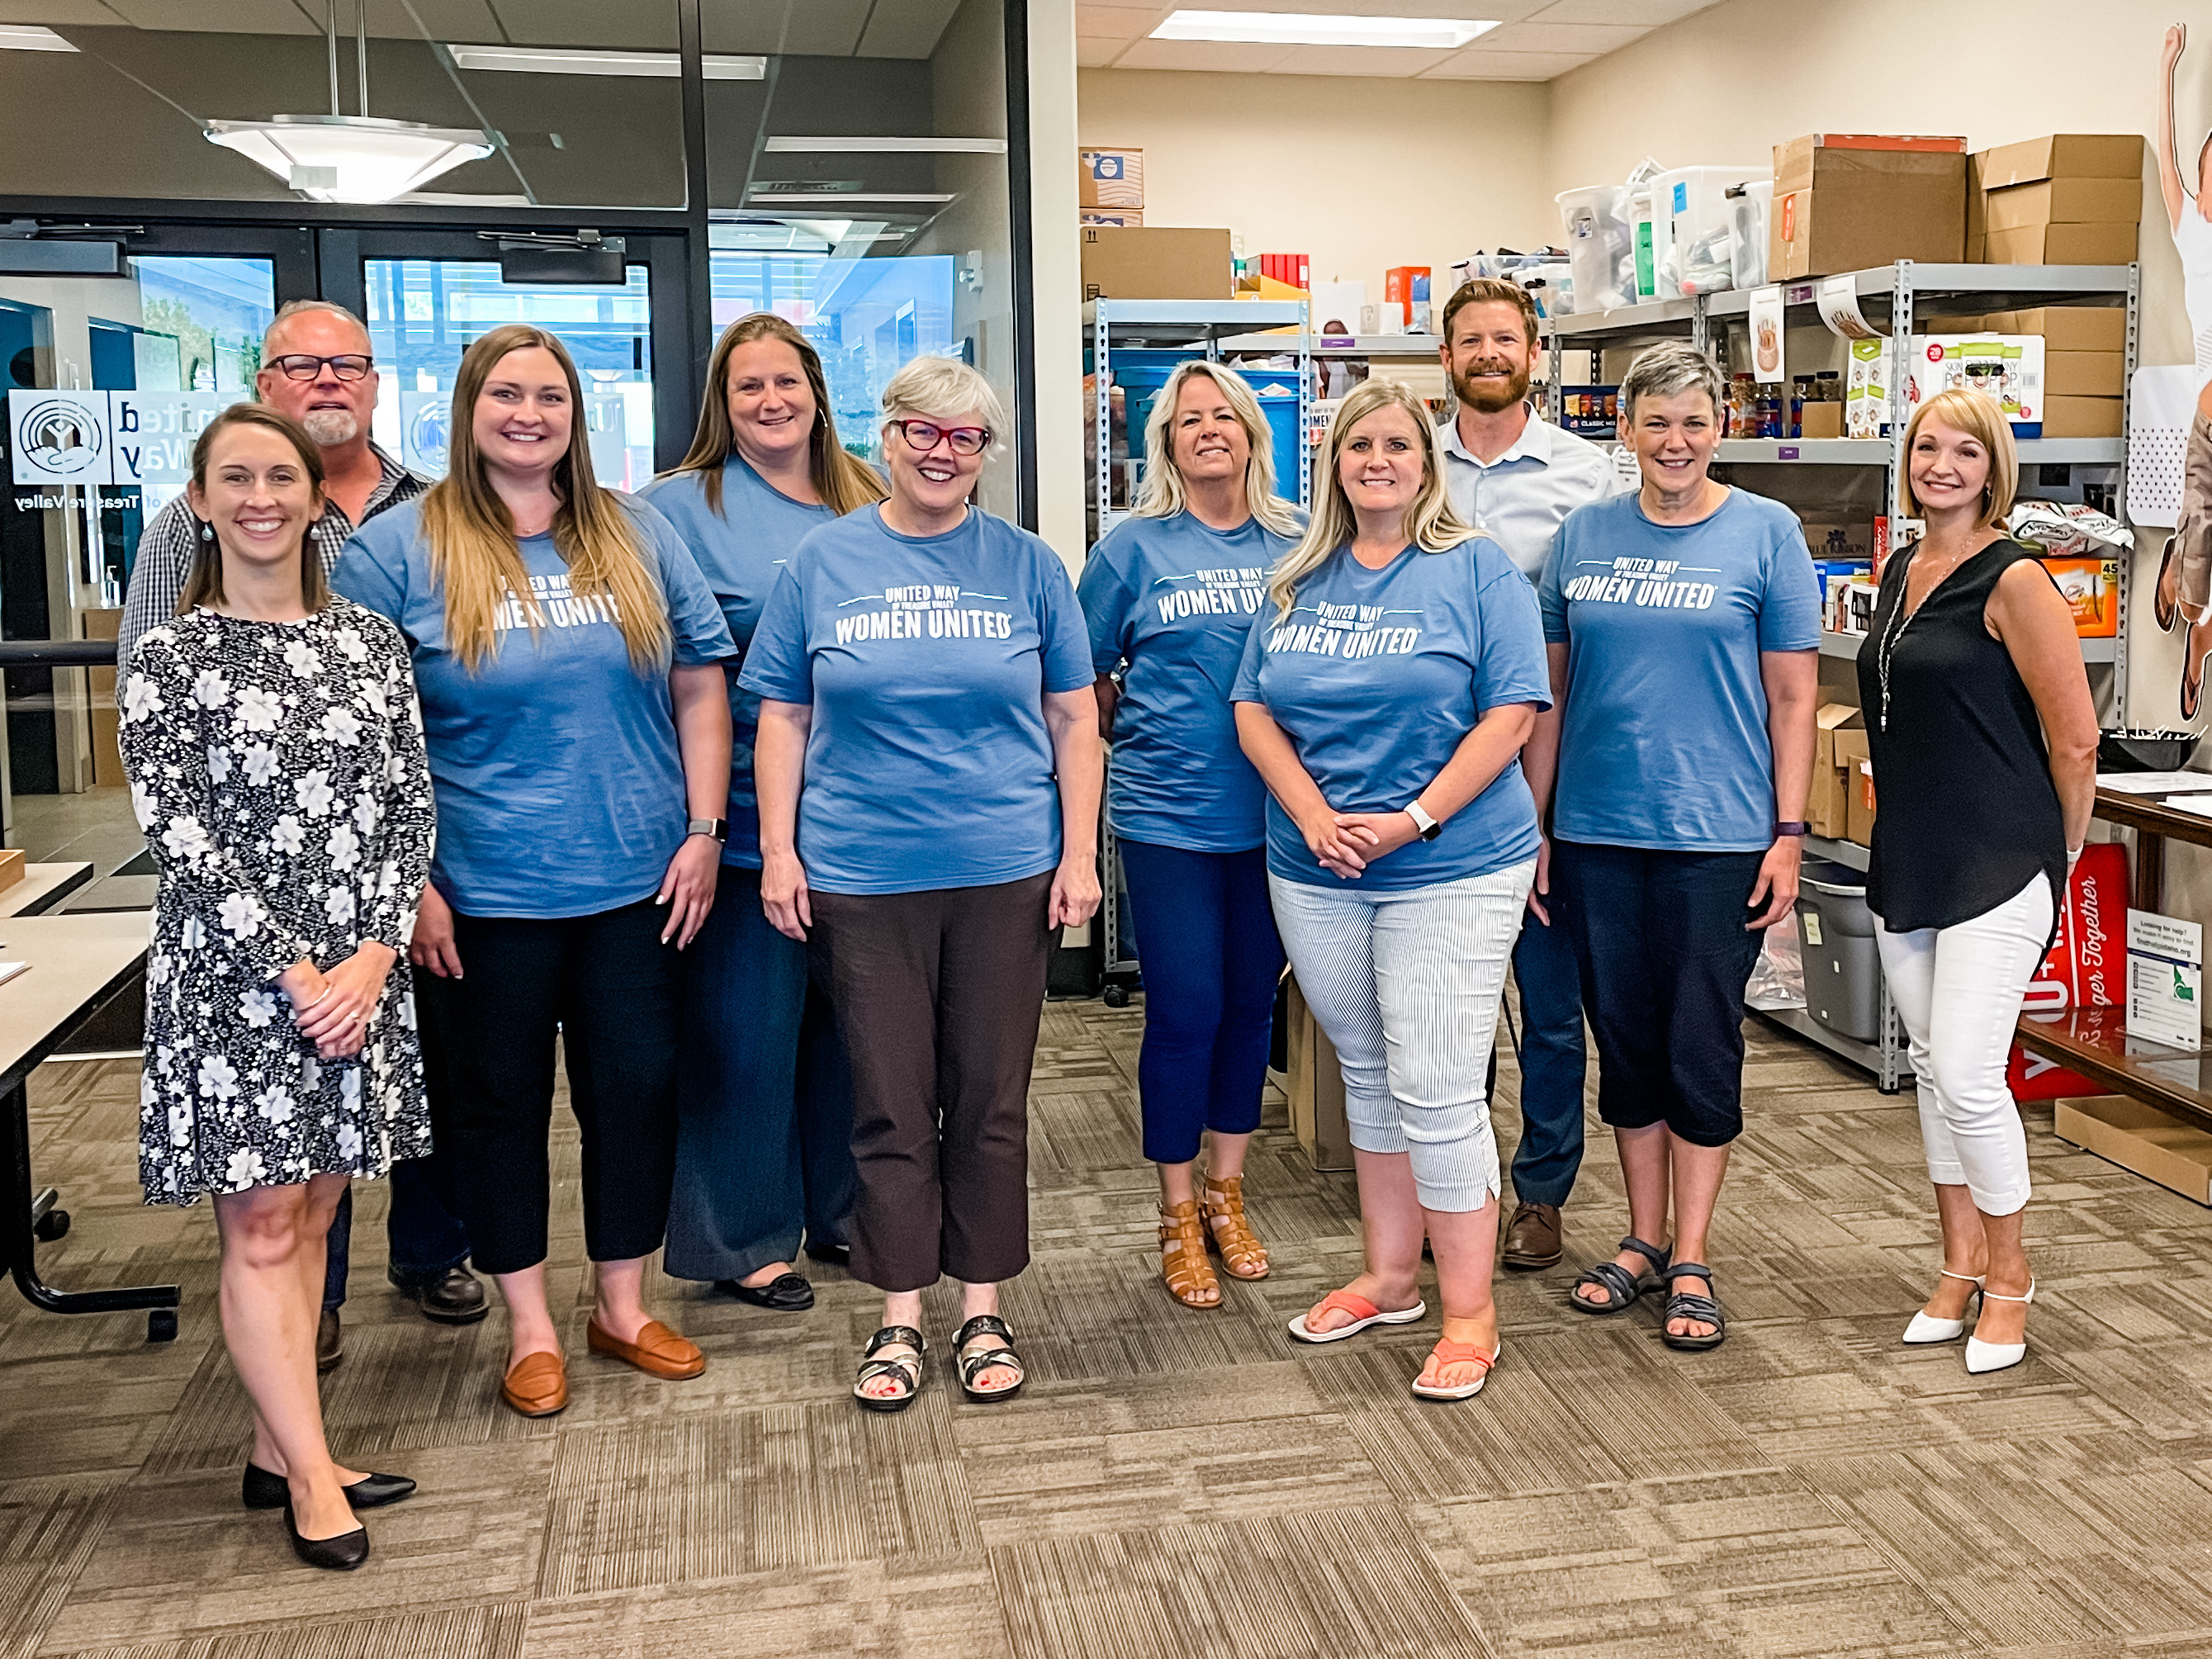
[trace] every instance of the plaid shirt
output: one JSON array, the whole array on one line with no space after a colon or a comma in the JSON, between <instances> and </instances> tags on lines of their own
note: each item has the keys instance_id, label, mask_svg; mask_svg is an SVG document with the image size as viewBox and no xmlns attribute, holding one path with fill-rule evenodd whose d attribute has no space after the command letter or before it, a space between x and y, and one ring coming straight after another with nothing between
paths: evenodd
<instances>
[{"instance_id":1,"label":"plaid shirt","mask_svg":"<svg viewBox=\"0 0 2212 1659\"><path fill-rule=\"evenodd\" d=\"M142 635L173 619L197 550L197 522L182 493L168 502L142 532L118 631L118 663L122 665ZM373 443L369 446L383 474L364 505L363 520L424 494L429 485ZM327 574L356 526L333 501L310 529Z\"/></svg>"}]
</instances>

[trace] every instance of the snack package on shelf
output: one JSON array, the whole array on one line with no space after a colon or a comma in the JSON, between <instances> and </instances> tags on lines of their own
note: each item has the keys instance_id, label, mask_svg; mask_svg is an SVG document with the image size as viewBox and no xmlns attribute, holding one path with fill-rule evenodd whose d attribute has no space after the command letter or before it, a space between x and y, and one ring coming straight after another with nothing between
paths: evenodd
<instances>
[{"instance_id":1,"label":"snack package on shelf","mask_svg":"<svg viewBox=\"0 0 2212 1659\"><path fill-rule=\"evenodd\" d=\"M2015 501L2007 520L2007 530L2014 539L2040 547L2047 556L2078 556L2086 554L2093 545L2128 550L2133 547L2133 532L2115 518L2082 504L2029 500Z\"/></svg>"}]
</instances>

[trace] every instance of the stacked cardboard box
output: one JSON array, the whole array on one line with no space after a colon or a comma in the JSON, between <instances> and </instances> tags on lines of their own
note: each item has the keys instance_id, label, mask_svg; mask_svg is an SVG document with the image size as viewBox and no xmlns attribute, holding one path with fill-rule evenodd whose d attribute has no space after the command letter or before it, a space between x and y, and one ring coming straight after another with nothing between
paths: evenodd
<instances>
[{"instance_id":1,"label":"stacked cardboard box","mask_svg":"<svg viewBox=\"0 0 2212 1659\"><path fill-rule=\"evenodd\" d=\"M1901 259L1943 263L1958 261L1964 247L1966 162L1965 138L1815 133L1773 147L1774 197L1769 217L1769 281L1781 282L1865 269Z\"/></svg>"},{"instance_id":2,"label":"stacked cardboard box","mask_svg":"<svg viewBox=\"0 0 2212 1659\"><path fill-rule=\"evenodd\" d=\"M1144 225L1143 151L1139 149L1096 149L1079 151L1079 222L1085 227L1137 228Z\"/></svg>"},{"instance_id":3,"label":"stacked cardboard box","mask_svg":"<svg viewBox=\"0 0 2212 1659\"><path fill-rule=\"evenodd\" d=\"M1847 769L1865 740L1862 712L1855 704L1829 702L1816 710L1815 752L1805 816L1813 833L1832 839L1847 838L1850 830L1849 805L1850 791L1856 780Z\"/></svg>"},{"instance_id":4,"label":"stacked cardboard box","mask_svg":"<svg viewBox=\"0 0 2212 1659\"><path fill-rule=\"evenodd\" d=\"M2041 340L2041 415L2035 435L2049 438L2117 437L2123 433L2122 403L2125 374L2126 313L2119 307L2069 306L2040 307L1978 315L1916 317L1916 326L1942 336L1980 335L2036 338Z\"/></svg>"},{"instance_id":5,"label":"stacked cardboard box","mask_svg":"<svg viewBox=\"0 0 2212 1659\"><path fill-rule=\"evenodd\" d=\"M2140 135L2057 134L1978 152L1972 159L1966 258L1976 263L2044 264L2125 264L2137 257L2144 141Z\"/></svg>"},{"instance_id":6,"label":"stacked cardboard box","mask_svg":"<svg viewBox=\"0 0 2212 1659\"><path fill-rule=\"evenodd\" d=\"M1231 235L1228 229L1086 227L1080 231L1081 276L1084 299L1222 300L1231 292Z\"/></svg>"}]
</instances>

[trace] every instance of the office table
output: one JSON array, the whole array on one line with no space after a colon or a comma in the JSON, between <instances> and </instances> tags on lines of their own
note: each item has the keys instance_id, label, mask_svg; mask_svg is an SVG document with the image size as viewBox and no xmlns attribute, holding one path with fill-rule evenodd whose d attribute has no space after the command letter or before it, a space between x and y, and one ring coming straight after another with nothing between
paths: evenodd
<instances>
[{"instance_id":1,"label":"office table","mask_svg":"<svg viewBox=\"0 0 2212 1659\"><path fill-rule=\"evenodd\" d=\"M27 1084L32 1073L74 1030L132 981L148 950L149 916L143 912L9 917L0 920L0 963L28 962L32 966L0 984L0 1262L26 1298L46 1311L71 1315L149 1310L148 1338L159 1341L174 1337L179 1291L173 1285L65 1291L46 1285L39 1276L34 1252L39 1237L58 1238L69 1224L52 1190L33 1193Z\"/></svg>"}]
</instances>

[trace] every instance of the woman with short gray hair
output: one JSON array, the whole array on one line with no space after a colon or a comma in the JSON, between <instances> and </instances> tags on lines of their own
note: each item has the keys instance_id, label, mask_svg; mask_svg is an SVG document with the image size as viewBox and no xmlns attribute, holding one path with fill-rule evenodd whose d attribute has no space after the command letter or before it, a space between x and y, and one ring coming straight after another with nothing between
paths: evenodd
<instances>
[{"instance_id":1,"label":"woman with short gray hair","mask_svg":"<svg viewBox=\"0 0 2212 1659\"><path fill-rule=\"evenodd\" d=\"M999 1285L1027 1266L1026 1103L1053 929L1088 921L1101 899L1095 852L1103 769L1089 641L1072 580L1049 545L970 502L1004 413L984 377L951 359L921 357L901 370L884 390L883 439L890 498L817 528L791 554L756 629L739 686L762 697L755 755L764 911L780 932L807 942L812 974L828 992L851 1067L858 1192L850 1228L851 1272L885 1292L884 1322L865 1348L853 1393L865 1409L896 1412L912 1401L922 1380L921 1291L946 1273L963 1283L964 1322L952 1341L962 1391L978 1401L1009 1398L1024 1380L1009 1325L998 1314Z\"/></svg>"},{"instance_id":2,"label":"woman with short gray hair","mask_svg":"<svg viewBox=\"0 0 2212 1659\"><path fill-rule=\"evenodd\" d=\"M1620 385L1620 440L1636 453L1640 490L1579 508L1565 520L1539 586L1555 707L1538 720L1525 764L1547 832L1536 899L1558 904L1577 953L1587 1010L1600 1055L1599 1115L1614 1129L1627 1188L1631 1227L1618 1255L1583 1273L1570 1298L1580 1312L1621 1312L1648 1290L1668 1290L1662 1340L1688 1351L1718 1346L1726 1330L1707 1261L1707 1231L1741 1118L1743 993L1764 930L1787 917L1796 898L1817 691L1820 599L1802 528L1787 507L1710 478L1725 424L1719 368L1687 343L1667 343L1640 355Z\"/></svg>"}]
</instances>

